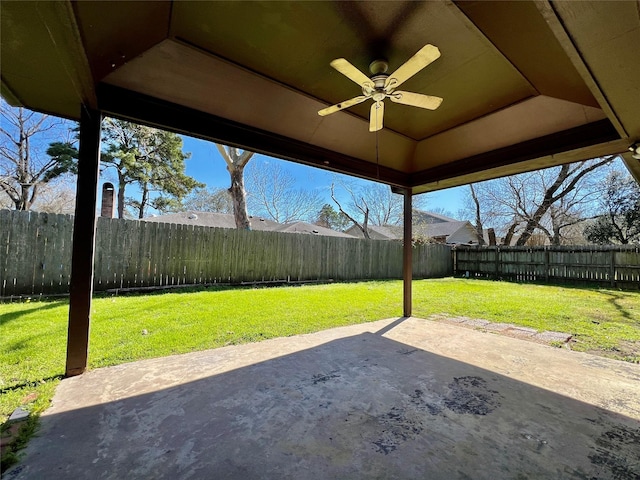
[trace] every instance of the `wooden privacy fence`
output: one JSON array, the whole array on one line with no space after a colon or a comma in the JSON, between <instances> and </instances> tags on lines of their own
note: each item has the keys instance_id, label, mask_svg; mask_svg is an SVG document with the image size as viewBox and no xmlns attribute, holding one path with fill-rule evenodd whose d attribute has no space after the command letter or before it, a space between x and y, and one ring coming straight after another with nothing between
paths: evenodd
<instances>
[{"instance_id":1,"label":"wooden privacy fence","mask_svg":"<svg viewBox=\"0 0 640 480\"><path fill-rule=\"evenodd\" d=\"M138 287L271 281L346 280L402 278L402 245L398 242L366 240L287 233L239 230L127 220L99 218L97 222L94 287L96 291ZM73 216L0 210L0 296L68 293L69 285ZM451 276L452 272L451 249L445 245L415 246L413 260L414 278Z\"/></svg>"},{"instance_id":2,"label":"wooden privacy fence","mask_svg":"<svg viewBox=\"0 0 640 480\"><path fill-rule=\"evenodd\" d=\"M540 282L586 284L633 289L640 289L640 246L555 246L533 247L503 247L457 246L454 250L454 269L457 275L468 275L472 277L498 278L523 282Z\"/></svg>"}]
</instances>

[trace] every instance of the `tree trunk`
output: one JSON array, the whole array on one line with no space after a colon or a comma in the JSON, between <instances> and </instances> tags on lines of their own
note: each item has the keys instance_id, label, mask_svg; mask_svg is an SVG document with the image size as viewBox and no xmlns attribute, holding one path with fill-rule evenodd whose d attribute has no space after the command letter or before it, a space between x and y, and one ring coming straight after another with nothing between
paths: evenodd
<instances>
[{"instance_id":1,"label":"tree trunk","mask_svg":"<svg viewBox=\"0 0 640 480\"><path fill-rule=\"evenodd\" d=\"M240 153L240 150L232 147L225 148L223 145L216 144L217 149L227 164L227 169L230 173L231 183L229 190L232 201L235 221L237 229L241 229L250 230L251 227L247 212L246 201L246 193L244 187L244 168L253 155L253 152L247 151Z\"/></svg>"},{"instance_id":2,"label":"tree trunk","mask_svg":"<svg viewBox=\"0 0 640 480\"><path fill-rule=\"evenodd\" d=\"M495 232L494 228L489 228L487 234L488 234L489 244L491 246L495 246L497 245Z\"/></svg>"},{"instance_id":3,"label":"tree trunk","mask_svg":"<svg viewBox=\"0 0 640 480\"><path fill-rule=\"evenodd\" d=\"M29 191L30 186L26 185L21 185L20 197L16 203L16 210L25 211L29 209L28 207L28 203Z\"/></svg>"},{"instance_id":4,"label":"tree trunk","mask_svg":"<svg viewBox=\"0 0 640 480\"><path fill-rule=\"evenodd\" d=\"M35 202L35 200L39 191L38 187L39 185L40 184L36 183L31 186L31 190L27 206L27 210L30 210L32 206Z\"/></svg>"},{"instance_id":5,"label":"tree trunk","mask_svg":"<svg viewBox=\"0 0 640 480\"><path fill-rule=\"evenodd\" d=\"M228 167L231 179L231 186L229 190L232 199L236 228L239 229L250 230L251 225L248 217L245 194L244 183L244 174L243 176L244 165L234 165L233 167L229 166Z\"/></svg>"},{"instance_id":6,"label":"tree trunk","mask_svg":"<svg viewBox=\"0 0 640 480\"><path fill-rule=\"evenodd\" d=\"M508 246L510 246L512 241L513 236L517 227L517 223L513 223L509 228L507 232L503 241L503 245Z\"/></svg>"},{"instance_id":7,"label":"tree trunk","mask_svg":"<svg viewBox=\"0 0 640 480\"><path fill-rule=\"evenodd\" d=\"M564 164L561 168L555 181L545 192L543 199L533 215L529 218L523 232L520 236L516 244L518 246L524 246L540 223L541 220L544 215L551 207L555 201L562 197L560 196L553 196L570 174L569 165ZM562 195L568 193L569 189L567 187Z\"/></svg>"},{"instance_id":8,"label":"tree trunk","mask_svg":"<svg viewBox=\"0 0 640 480\"><path fill-rule=\"evenodd\" d=\"M149 191L148 193L148 188L146 184L144 184L142 191L142 195L140 203L139 210L138 218L140 219L144 218L144 212L148 199Z\"/></svg>"},{"instance_id":9,"label":"tree trunk","mask_svg":"<svg viewBox=\"0 0 640 480\"><path fill-rule=\"evenodd\" d=\"M562 236L561 235L561 221L556 217L560 214L553 208L551 208L551 212L552 234L550 239L549 239L552 245L557 246L561 245Z\"/></svg>"},{"instance_id":10,"label":"tree trunk","mask_svg":"<svg viewBox=\"0 0 640 480\"><path fill-rule=\"evenodd\" d=\"M126 187L124 175L118 170L118 188L117 201L118 205L117 206L118 218L120 219L124 218L125 191L125 187Z\"/></svg>"},{"instance_id":11,"label":"tree trunk","mask_svg":"<svg viewBox=\"0 0 640 480\"><path fill-rule=\"evenodd\" d=\"M481 218L481 212L479 200L476 194L472 183L468 186L470 187L472 199L475 205L475 227L476 233L478 237L478 245L485 245L484 234L484 230Z\"/></svg>"},{"instance_id":12,"label":"tree trunk","mask_svg":"<svg viewBox=\"0 0 640 480\"><path fill-rule=\"evenodd\" d=\"M364 214L364 220L361 228L364 236L365 238L370 239L370 235L368 229L369 212L368 208L367 208Z\"/></svg>"}]
</instances>

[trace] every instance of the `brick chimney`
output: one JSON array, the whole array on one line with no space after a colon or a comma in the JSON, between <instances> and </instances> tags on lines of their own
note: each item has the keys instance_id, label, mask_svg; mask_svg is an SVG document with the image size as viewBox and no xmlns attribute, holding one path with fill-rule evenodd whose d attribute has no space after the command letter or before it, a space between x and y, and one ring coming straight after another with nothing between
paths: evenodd
<instances>
[{"instance_id":1,"label":"brick chimney","mask_svg":"<svg viewBox=\"0 0 640 480\"><path fill-rule=\"evenodd\" d=\"M114 218L115 202L115 191L114 187L112 183L107 182L103 184L102 192L101 215L103 217Z\"/></svg>"}]
</instances>

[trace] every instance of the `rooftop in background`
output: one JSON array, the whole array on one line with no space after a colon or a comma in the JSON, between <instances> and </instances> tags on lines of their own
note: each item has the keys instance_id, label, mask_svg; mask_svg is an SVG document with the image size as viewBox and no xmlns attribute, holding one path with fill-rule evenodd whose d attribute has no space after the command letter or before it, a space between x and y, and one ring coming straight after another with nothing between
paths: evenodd
<instances>
[{"instance_id":1,"label":"rooftop in background","mask_svg":"<svg viewBox=\"0 0 640 480\"><path fill-rule=\"evenodd\" d=\"M427 224L433 224L447 222L456 222L457 220L453 218L447 216L432 212L413 209L413 218L414 224L418 224L422 223Z\"/></svg>"},{"instance_id":2,"label":"rooftop in background","mask_svg":"<svg viewBox=\"0 0 640 480\"><path fill-rule=\"evenodd\" d=\"M417 210L413 210L413 231L414 237L422 236L439 243L456 244L478 244L478 237L475 228L467 221L459 221L449 217L431 212ZM369 225L368 230L371 239L384 240L402 240L403 236L403 227L396 225ZM361 230L354 225L347 230L347 233L362 238L363 234Z\"/></svg>"},{"instance_id":3,"label":"rooftop in background","mask_svg":"<svg viewBox=\"0 0 640 480\"><path fill-rule=\"evenodd\" d=\"M234 217L232 214L228 214L208 212L181 212L145 218L141 221L147 221L163 223L168 223L223 228L236 228ZM305 222L296 222L288 224L281 224L264 218L249 216L252 230L307 234L326 236L353 238L353 236L327 228Z\"/></svg>"},{"instance_id":4,"label":"rooftop in background","mask_svg":"<svg viewBox=\"0 0 640 480\"><path fill-rule=\"evenodd\" d=\"M307 164L383 182L419 193L589 158L624 153L627 167L640 180L640 161L633 159L627 147L640 139L640 89L640 20L637 0L610 2L586 1L318 2L195 2L179 1L113 2L61 2L0 2L2 95L12 103L66 117L79 118L83 105L117 116ZM405 82L401 89L444 98L442 105L434 111L386 102L384 128L376 135L368 131L370 101L322 118L317 111L360 94L360 88L328 65L341 56L365 73L373 60L386 58L391 73L427 44L436 45L442 56Z\"/></svg>"}]
</instances>

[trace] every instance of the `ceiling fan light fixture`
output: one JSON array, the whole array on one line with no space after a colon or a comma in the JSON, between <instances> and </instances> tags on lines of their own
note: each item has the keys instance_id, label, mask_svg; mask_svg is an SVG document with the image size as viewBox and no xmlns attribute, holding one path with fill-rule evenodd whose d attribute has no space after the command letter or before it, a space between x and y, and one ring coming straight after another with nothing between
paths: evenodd
<instances>
[{"instance_id":1,"label":"ceiling fan light fixture","mask_svg":"<svg viewBox=\"0 0 640 480\"><path fill-rule=\"evenodd\" d=\"M633 144L629 146L628 150L633 153L632 154L632 158L639 160L640 160L640 144L636 142L636 143Z\"/></svg>"}]
</instances>

